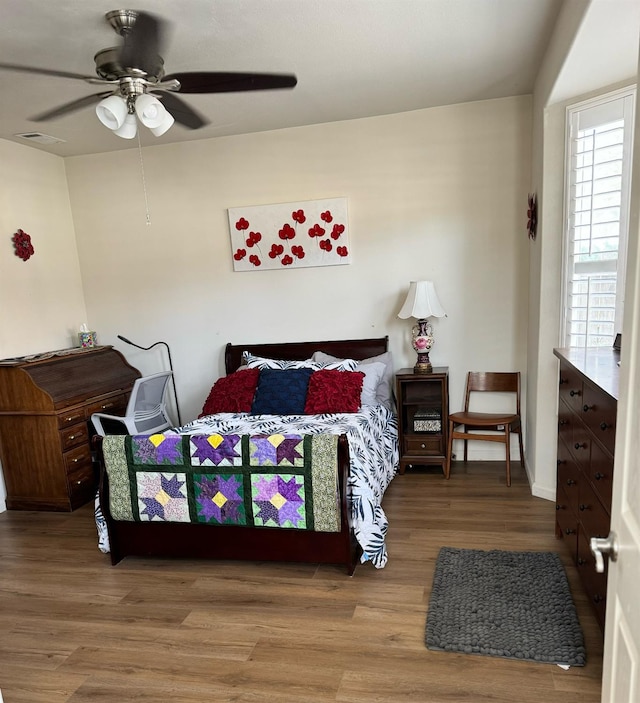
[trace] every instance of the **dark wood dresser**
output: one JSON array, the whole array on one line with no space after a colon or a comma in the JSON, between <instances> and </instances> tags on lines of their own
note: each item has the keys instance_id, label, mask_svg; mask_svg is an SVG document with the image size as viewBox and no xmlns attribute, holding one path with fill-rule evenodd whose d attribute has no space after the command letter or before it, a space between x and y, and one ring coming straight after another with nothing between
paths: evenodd
<instances>
[{"instance_id":1,"label":"dark wood dresser","mask_svg":"<svg viewBox=\"0 0 640 703\"><path fill-rule=\"evenodd\" d=\"M71 511L92 499L97 485L90 446L90 417L92 413L104 411L116 414L123 414L134 382L142 374L128 364L122 355L109 345L85 350L71 349L0 361L0 459L7 491L7 509Z\"/></svg>"},{"instance_id":2,"label":"dark wood dresser","mask_svg":"<svg viewBox=\"0 0 640 703\"><path fill-rule=\"evenodd\" d=\"M554 349L554 353L560 360L558 419L558 438L556 512L556 534L567 542L579 571L584 588L593 606L600 625L604 628L606 601L607 571L601 574L596 572L595 563L589 544L592 537L605 537L609 534L611 506L619 374L619 352L605 348L572 349Z\"/></svg>"}]
</instances>

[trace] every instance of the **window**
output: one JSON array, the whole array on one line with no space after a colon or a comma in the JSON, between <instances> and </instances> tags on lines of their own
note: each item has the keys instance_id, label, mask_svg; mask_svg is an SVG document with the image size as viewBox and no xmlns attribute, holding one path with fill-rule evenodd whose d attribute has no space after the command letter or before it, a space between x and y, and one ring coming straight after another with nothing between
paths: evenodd
<instances>
[{"instance_id":1,"label":"window","mask_svg":"<svg viewBox=\"0 0 640 703\"><path fill-rule=\"evenodd\" d=\"M569 107L567 111L566 226L564 240L565 248L563 332L564 345L572 347L612 346L616 333L621 331L624 296L624 280L629 209L629 199L634 119L635 89L628 89Z\"/></svg>"}]
</instances>

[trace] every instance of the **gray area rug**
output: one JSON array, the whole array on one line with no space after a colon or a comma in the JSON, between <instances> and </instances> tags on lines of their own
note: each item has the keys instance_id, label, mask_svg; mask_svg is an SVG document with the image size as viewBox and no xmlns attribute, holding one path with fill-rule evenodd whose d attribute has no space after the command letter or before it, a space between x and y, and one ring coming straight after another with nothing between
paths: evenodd
<instances>
[{"instance_id":1,"label":"gray area rug","mask_svg":"<svg viewBox=\"0 0 640 703\"><path fill-rule=\"evenodd\" d=\"M583 636L562 562L557 554L548 552L484 551L443 547L438 554L427 618L425 640L428 649L575 666L584 666L586 659Z\"/></svg>"}]
</instances>

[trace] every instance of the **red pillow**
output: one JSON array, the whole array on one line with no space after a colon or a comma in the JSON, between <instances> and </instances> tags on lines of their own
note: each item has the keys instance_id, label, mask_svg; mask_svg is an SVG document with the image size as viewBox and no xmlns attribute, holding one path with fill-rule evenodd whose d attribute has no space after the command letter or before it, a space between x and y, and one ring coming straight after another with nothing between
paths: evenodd
<instances>
[{"instance_id":1,"label":"red pillow","mask_svg":"<svg viewBox=\"0 0 640 703\"><path fill-rule=\"evenodd\" d=\"M250 412L258 381L260 369L246 369L218 379L213 386L205 403L199 417L212 414L228 412L232 413Z\"/></svg>"},{"instance_id":2,"label":"red pillow","mask_svg":"<svg viewBox=\"0 0 640 703\"><path fill-rule=\"evenodd\" d=\"M365 374L360 372L343 371L324 369L313 372L310 378L305 406L305 414L346 413L356 413L360 407L360 403L363 381Z\"/></svg>"}]
</instances>

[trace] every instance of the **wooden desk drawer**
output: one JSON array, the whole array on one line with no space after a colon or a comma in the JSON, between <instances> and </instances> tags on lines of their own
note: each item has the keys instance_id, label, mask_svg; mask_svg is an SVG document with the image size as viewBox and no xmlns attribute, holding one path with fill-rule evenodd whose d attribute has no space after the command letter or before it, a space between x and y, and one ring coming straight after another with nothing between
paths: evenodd
<instances>
[{"instance_id":1,"label":"wooden desk drawer","mask_svg":"<svg viewBox=\"0 0 640 703\"><path fill-rule=\"evenodd\" d=\"M64 451L87 442L89 438L87 424L84 420L80 423L61 430L60 434L63 451Z\"/></svg>"},{"instance_id":2,"label":"wooden desk drawer","mask_svg":"<svg viewBox=\"0 0 640 703\"><path fill-rule=\"evenodd\" d=\"M123 415L126 409L128 401L128 394L119 394L121 395L111 396L97 400L85 406L86 419L89 420L93 413L104 413L118 415Z\"/></svg>"},{"instance_id":3,"label":"wooden desk drawer","mask_svg":"<svg viewBox=\"0 0 640 703\"><path fill-rule=\"evenodd\" d=\"M445 453L444 442L442 436L437 435L430 437L425 436L417 437L412 437L406 436L404 439L404 453L410 455L416 456L433 455L441 455Z\"/></svg>"},{"instance_id":4,"label":"wooden desk drawer","mask_svg":"<svg viewBox=\"0 0 640 703\"><path fill-rule=\"evenodd\" d=\"M67 475L68 490L71 504L75 507L83 504L92 498L96 490L96 482L93 467L84 465L77 470Z\"/></svg>"},{"instance_id":5,"label":"wooden desk drawer","mask_svg":"<svg viewBox=\"0 0 640 703\"><path fill-rule=\"evenodd\" d=\"M85 414L84 407L78 407L80 408L71 409L58 415L58 426L62 428L74 425L85 421Z\"/></svg>"},{"instance_id":6,"label":"wooden desk drawer","mask_svg":"<svg viewBox=\"0 0 640 703\"><path fill-rule=\"evenodd\" d=\"M77 472L87 467L93 472L93 467L90 447L88 443L85 444L69 451L64 454L65 468L68 475Z\"/></svg>"}]
</instances>

